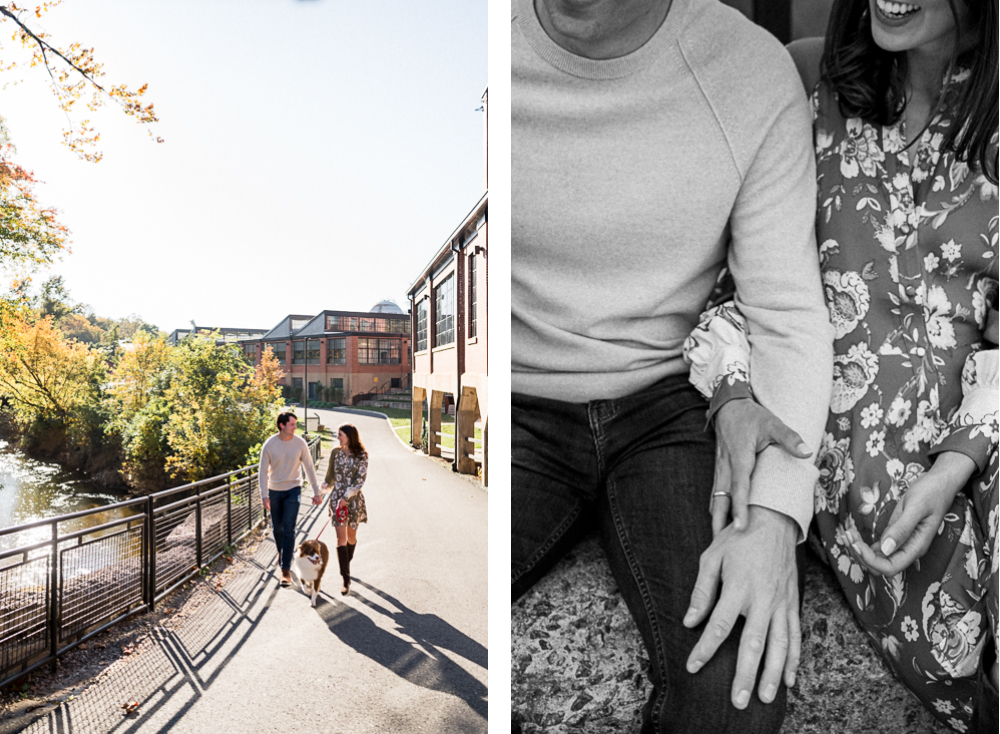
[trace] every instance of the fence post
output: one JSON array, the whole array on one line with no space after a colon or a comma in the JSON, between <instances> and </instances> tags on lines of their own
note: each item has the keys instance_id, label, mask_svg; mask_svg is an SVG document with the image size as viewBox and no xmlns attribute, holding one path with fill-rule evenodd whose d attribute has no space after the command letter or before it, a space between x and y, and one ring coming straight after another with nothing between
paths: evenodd
<instances>
[{"instance_id":1,"label":"fence post","mask_svg":"<svg viewBox=\"0 0 1000 734\"><path fill-rule=\"evenodd\" d=\"M57 591L58 575L57 571L58 553L58 521L53 521L51 525L52 550L49 579L50 595L49 623L50 631L50 652L52 656L51 671L56 672L58 647L58 630L59 618L57 606L59 601Z\"/></svg>"},{"instance_id":2,"label":"fence post","mask_svg":"<svg viewBox=\"0 0 1000 734\"><path fill-rule=\"evenodd\" d=\"M231 476L228 481L227 493L226 497L227 501L227 546L231 546L233 541L232 524L232 495L234 483Z\"/></svg>"},{"instance_id":3,"label":"fence post","mask_svg":"<svg viewBox=\"0 0 1000 734\"><path fill-rule=\"evenodd\" d=\"M147 495L147 504L146 511L147 517L148 553L148 571L147 575L148 589L148 603L150 611L154 611L156 592L156 538L153 500L151 495Z\"/></svg>"},{"instance_id":4,"label":"fence post","mask_svg":"<svg viewBox=\"0 0 1000 734\"><path fill-rule=\"evenodd\" d=\"M201 570L202 564L202 527L201 504L201 489L199 487L196 497L195 527L196 543L196 567Z\"/></svg>"}]
</instances>

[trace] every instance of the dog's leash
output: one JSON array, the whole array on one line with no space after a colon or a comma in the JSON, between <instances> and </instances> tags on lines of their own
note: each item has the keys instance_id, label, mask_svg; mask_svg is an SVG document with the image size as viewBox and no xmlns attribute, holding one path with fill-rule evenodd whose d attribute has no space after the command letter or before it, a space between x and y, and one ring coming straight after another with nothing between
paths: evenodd
<instances>
[{"instance_id":1,"label":"dog's leash","mask_svg":"<svg viewBox=\"0 0 1000 734\"><path fill-rule=\"evenodd\" d=\"M346 519L347 515L347 509L346 504L342 507L340 507L335 511L339 520L342 521ZM316 540L318 540L322 533L330 523L332 519L332 514L318 534Z\"/></svg>"}]
</instances>

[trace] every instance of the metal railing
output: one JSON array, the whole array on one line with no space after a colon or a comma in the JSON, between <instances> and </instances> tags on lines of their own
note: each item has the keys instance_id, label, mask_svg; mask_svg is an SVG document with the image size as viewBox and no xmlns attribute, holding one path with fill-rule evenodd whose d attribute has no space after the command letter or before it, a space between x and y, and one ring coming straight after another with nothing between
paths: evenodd
<instances>
[{"instance_id":1,"label":"metal railing","mask_svg":"<svg viewBox=\"0 0 1000 734\"><path fill-rule=\"evenodd\" d=\"M400 376L400 387L391 387L391 381L383 384L374 386L365 392L354 395L352 399L352 404L355 405L359 403L377 399L387 394L393 394L393 391L399 391L395 394L406 393L410 388L409 384L411 375L408 373Z\"/></svg>"},{"instance_id":2,"label":"metal railing","mask_svg":"<svg viewBox=\"0 0 1000 734\"><path fill-rule=\"evenodd\" d=\"M0 688L47 664L54 664L59 656L130 616L154 609L155 604L195 576L266 519L260 496L256 464L200 481L112 505L106 505L0 530L0 540L25 535L29 541L0 552ZM110 512L127 512L135 514L73 531L60 532L60 526L70 522L86 524L86 518ZM320 438L308 442L314 463L320 460Z\"/></svg>"}]
</instances>

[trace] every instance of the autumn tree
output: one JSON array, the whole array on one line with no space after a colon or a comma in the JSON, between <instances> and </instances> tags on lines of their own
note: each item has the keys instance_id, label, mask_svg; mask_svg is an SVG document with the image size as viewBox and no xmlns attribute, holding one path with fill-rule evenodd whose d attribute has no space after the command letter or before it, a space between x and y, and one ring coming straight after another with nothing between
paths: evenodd
<instances>
[{"instance_id":1,"label":"autumn tree","mask_svg":"<svg viewBox=\"0 0 1000 734\"><path fill-rule=\"evenodd\" d=\"M148 125L157 121L153 104L143 102L147 87L143 85L134 90L125 85L106 83L103 65L96 60L93 48L89 48L78 42L60 45L55 44L48 34L33 26L36 21L53 8L61 4L61 0L52 0L33 6L18 6L15 2L0 3L0 22L13 26L12 38L27 53L30 66L46 68L51 88L59 106L65 114L68 126L63 133L63 143L81 158L92 161L99 161L102 155L96 147L100 137L89 119L78 120L75 114L75 105L82 100L88 110L95 111L110 102L142 124ZM3 61L2 70L9 71L17 68L23 61ZM162 142L148 127L146 132L158 142Z\"/></svg>"},{"instance_id":2,"label":"autumn tree","mask_svg":"<svg viewBox=\"0 0 1000 734\"><path fill-rule=\"evenodd\" d=\"M130 348L122 351L109 377L106 400L109 417L105 430L109 436L117 436L122 446L122 476L129 485L148 492L162 489L166 479L166 460L169 448L164 430L171 411L164 394L172 372L170 365L170 350L164 338L140 332L132 342Z\"/></svg>"},{"instance_id":3,"label":"autumn tree","mask_svg":"<svg viewBox=\"0 0 1000 734\"><path fill-rule=\"evenodd\" d=\"M249 449L273 432L274 419L282 404L277 384L279 372L276 359L267 353L257 369L249 365L240 348L232 343L216 347L214 334L210 337L188 338L173 350L175 371L165 394L171 410L165 431L171 452L167 459L167 468L172 476L193 481L241 467Z\"/></svg>"},{"instance_id":4,"label":"autumn tree","mask_svg":"<svg viewBox=\"0 0 1000 734\"><path fill-rule=\"evenodd\" d=\"M67 339L55 328L51 316L32 321L21 312L7 320L0 349L0 393L11 405L15 419L26 434L40 436L48 433L48 438L55 441L67 438L80 444L99 419L97 412L105 370L104 359L84 345Z\"/></svg>"},{"instance_id":5,"label":"autumn tree","mask_svg":"<svg viewBox=\"0 0 1000 734\"><path fill-rule=\"evenodd\" d=\"M96 59L93 49L76 42L58 45L34 24L62 0L54 0L28 8L12 2L0 2L0 26L10 26L13 47L2 46L6 58L0 59L0 71L8 73L25 66L45 68L58 107L66 114L67 126L63 133L63 143L81 158L96 163L102 156L97 147L100 136L88 119L78 119L75 106L82 100L87 110L94 111L109 103L117 106L140 123L148 126L157 121L152 104L144 102L146 84L134 90L125 85L107 83L102 65ZM37 266L49 264L67 249L69 231L57 220L55 208L40 204L33 189L37 181L34 172L13 160L15 150L2 117L0 117L0 270L19 270L14 286ZM10 301L0 304L0 323L13 313ZM19 49L22 58L11 58Z\"/></svg>"}]
</instances>

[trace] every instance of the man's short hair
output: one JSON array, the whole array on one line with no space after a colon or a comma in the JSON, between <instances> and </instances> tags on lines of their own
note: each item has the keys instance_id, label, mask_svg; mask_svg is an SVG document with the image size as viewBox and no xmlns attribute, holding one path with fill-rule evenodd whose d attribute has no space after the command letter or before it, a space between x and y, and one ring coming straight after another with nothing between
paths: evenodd
<instances>
[{"instance_id":1,"label":"man's short hair","mask_svg":"<svg viewBox=\"0 0 1000 734\"><path fill-rule=\"evenodd\" d=\"M277 418L277 426L279 429L285 426L291 419L296 418L296 415L292 412L284 412L279 414Z\"/></svg>"}]
</instances>

